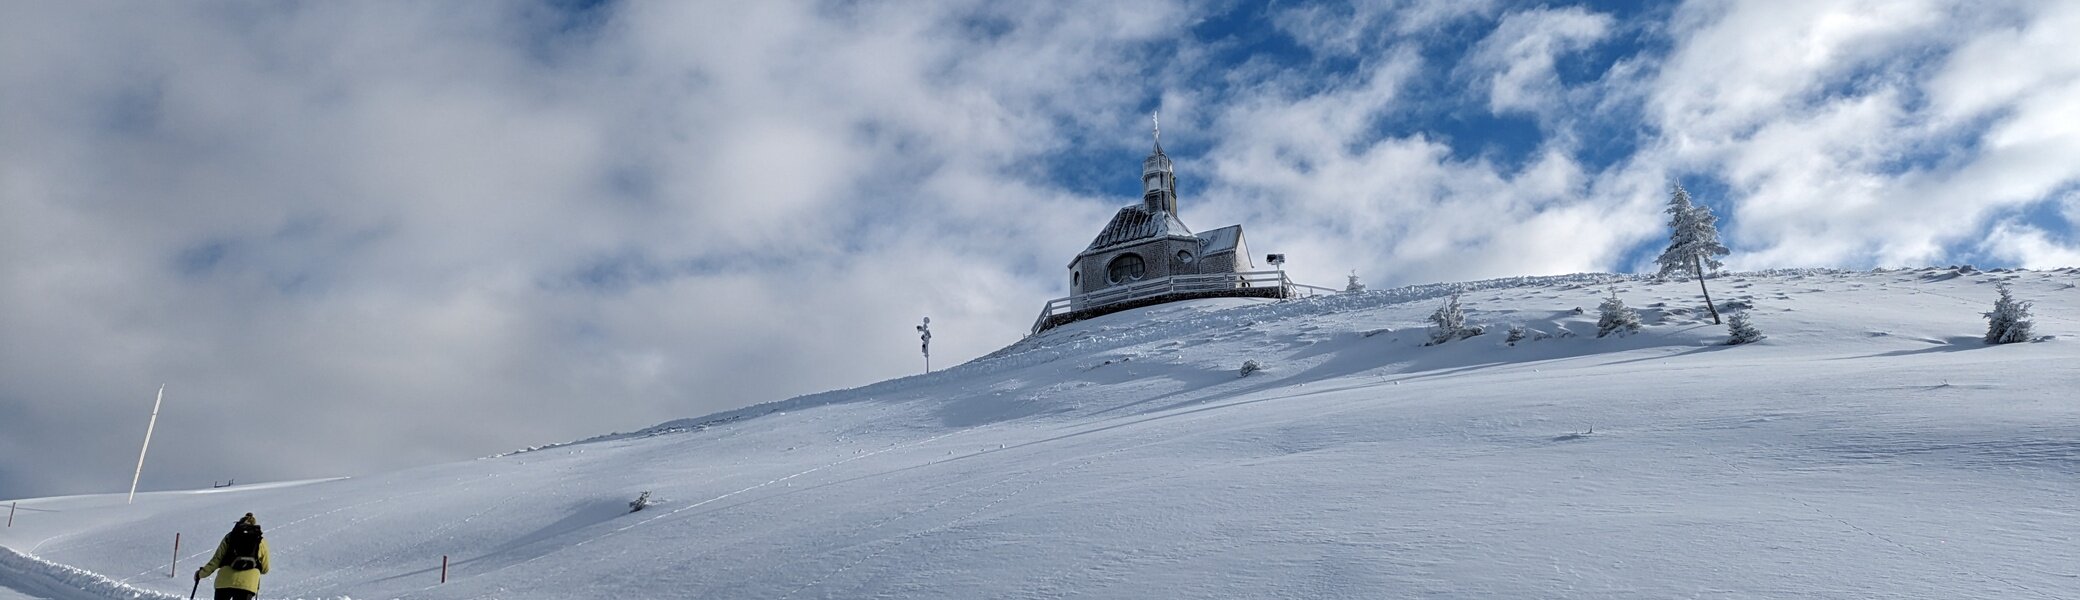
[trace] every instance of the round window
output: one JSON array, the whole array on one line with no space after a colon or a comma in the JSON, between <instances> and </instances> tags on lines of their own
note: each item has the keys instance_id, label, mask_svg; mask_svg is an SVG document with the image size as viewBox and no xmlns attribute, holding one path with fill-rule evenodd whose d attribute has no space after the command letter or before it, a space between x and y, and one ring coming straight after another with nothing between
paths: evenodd
<instances>
[{"instance_id":1,"label":"round window","mask_svg":"<svg viewBox=\"0 0 2080 600\"><path fill-rule=\"evenodd\" d=\"M1112 260L1108 266L1107 275L1108 281L1115 284L1127 281L1141 279L1145 273L1145 266L1144 259L1137 254L1128 253L1120 255Z\"/></svg>"},{"instance_id":2,"label":"round window","mask_svg":"<svg viewBox=\"0 0 2080 600\"><path fill-rule=\"evenodd\" d=\"M1194 259L1194 257L1190 251L1186 250L1179 250L1177 254L1177 259L1183 263L1191 263Z\"/></svg>"}]
</instances>

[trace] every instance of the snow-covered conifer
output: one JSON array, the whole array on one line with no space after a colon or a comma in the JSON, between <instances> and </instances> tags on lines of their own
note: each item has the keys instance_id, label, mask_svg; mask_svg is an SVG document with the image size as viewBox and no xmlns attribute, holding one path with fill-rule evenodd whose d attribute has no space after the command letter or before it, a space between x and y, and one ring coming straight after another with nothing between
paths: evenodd
<instances>
[{"instance_id":1,"label":"snow-covered conifer","mask_svg":"<svg viewBox=\"0 0 2080 600\"><path fill-rule=\"evenodd\" d=\"M1765 336L1752 325L1745 311L1733 313L1726 318L1729 331L1728 345L1737 345L1762 340Z\"/></svg>"},{"instance_id":2,"label":"snow-covered conifer","mask_svg":"<svg viewBox=\"0 0 2080 600\"><path fill-rule=\"evenodd\" d=\"M1526 336L1526 328L1520 324L1513 324L1508 330L1505 342L1509 345L1514 346L1516 342L1523 340Z\"/></svg>"},{"instance_id":3,"label":"snow-covered conifer","mask_svg":"<svg viewBox=\"0 0 2080 600\"><path fill-rule=\"evenodd\" d=\"M1984 317L1989 320L1989 327L1985 339L1987 344L2001 344L2030 341L2032 334L2032 325L2030 310L2032 302L2015 300L2007 284L2001 283L1996 285L1999 295L1993 311L1984 313Z\"/></svg>"},{"instance_id":4,"label":"snow-covered conifer","mask_svg":"<svg viewBox=\"0 0 2080 600\"><path fill-rule=\"evenodd\" d=\"M1359 282L1359 279L1354 270L1348 275L1348 283L1345 292L1350 293L1362 292L1366 289L1365 285Z\"/></svg>"},{"instance_id":5,"label":"snow-covered conifer","mask_svg":"<svg viewBox=\"0 0 2080 600\"><path fill-rule=\"evenodd\" d=\"M1248 377L1254 373L1262 370L1260 363L1255 360L1251 359L1245 361L1241 366L1239 370L1240 377Z\"/></svg>"},{"instance_id":6,"label":"snow-covered conifer","mask_svg":"<svg viewBox=\"0 0 2080 600\"><path fill-rule=\"evenodd\" d=\"M1598 337L1601 338L1616 332L1634 333L1640 330L1642 326L1639 314L1634 310L1626 306L1618 296L1615 288L1610 288L1610 296L1599 305Z\"/></svg>"},{"instance_id":7,"label":"snow-covered conifer","mask_svg":"<svg viewBox=\"0 0 2080 600\"><path fill-rule=\"evenodd\" d=\"M1442 344L1456 338L1460 337L1465 329L1465 322L1466 318L1459 301L1460 296L1459 292L1454 292L1450 297L1447 303L1436 310L1430 317L1432 324L1430 331L1430 345Z\"/></svg>"},{"instance_id":8,"label":"snow-covered conifer","mask_svg":"<svg viewBox=\"0 0 2080 600\"><path fill-rule=\"evenodd\" d=\"M1716 227L1716 218L1707 206L1693 203L1685 189L1679 184L1674 184L1667 211L1670 216L1671 237L1669 245L1657 259L1661 277L1689 275L1697 277L1707 305L1716 325L1721 322L1718 312L1712 304L1705 282L1707 275L1723 265L1714 256L1729 254L1729 250L1721 244Z\"/></svg>"}]
</instances>

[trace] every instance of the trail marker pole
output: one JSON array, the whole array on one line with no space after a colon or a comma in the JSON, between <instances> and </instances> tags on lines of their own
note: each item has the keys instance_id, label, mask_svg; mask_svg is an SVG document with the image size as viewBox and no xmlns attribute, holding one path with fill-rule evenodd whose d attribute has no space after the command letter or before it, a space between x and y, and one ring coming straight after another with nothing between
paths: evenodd
<instances>
[{"instance_id":1,"label":"trail marker pole","mask_svg":"<svg viewBox=\"0 0 2080 600\"><path fill-rule=\"evenodd\" d=\"M441 572L441 583L445 583L447 577L449 560L447 555L443 555L443 562Z\"/></svg>"},{"instance_id":2,"label":"trail marker pole","mask_svg":"<svg viewBox=\"0 0 2080 600\"><path fill-rule=\"evenodd\" d=\"M915 327L921 334L922 348L925 364L925 373L930 373L929 352L929 344L932 336L929 327L930 320L928 316L923 318L923 323Z\"/></svg>"},{"instance_id":3,"label":"trail marker pole","mask_svg":"<svg viewBox=\"0 0 2080 600\"><path fill-rule=\"evenodd\" d=\"M18 505L18 501L10 504L10 510L6 527L11 528L12 522L14 518L15 511Z\"/></svg>"},{"instance_id":4,"label":"trail marker pole","mask_svg":"<svg viewBox=\"0 0 2080 600\"><path fill-rule=\"evenodd\" d=\"M163 383L157 395L148 425L136 470L133 476L133 484L125 504L134 502L134 497L141 475L141 471L152 434L163 398L164 386Z\"/></svg>"},{"instance_id":5,"label":"trail marker pole","mask_svg":"<svg viewBox=\"0 0 2080 600\"><path fill-rule=\"evenodd\" d=\"M181 534L177 532L176 537L174 542L172 562L169 568L169 579L176 576Z\"/></svg>"}]
</instances>

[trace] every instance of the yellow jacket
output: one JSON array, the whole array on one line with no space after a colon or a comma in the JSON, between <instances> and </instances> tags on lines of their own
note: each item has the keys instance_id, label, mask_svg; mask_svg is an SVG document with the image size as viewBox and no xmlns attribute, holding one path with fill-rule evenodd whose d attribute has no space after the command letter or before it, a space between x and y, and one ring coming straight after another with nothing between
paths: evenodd
<instances>
[{"instance_id":1,"label":"yellow jacket","mask_svg":"<svg viewBox=\"0 0 2080 600\"><path fill-rule=\"evenodd\" d=\"M227 563L237 557L227 557L228 547L228 540L220 543L210 561L197 572L197 579L207 576L213 571L217 574L214 587L218 589L232 588L244 590L258 594L261 576L270 569L269 548L264 538L258 543L257 556L258 569L237 570L229 568Z\"/></svg>"}]
</instances>

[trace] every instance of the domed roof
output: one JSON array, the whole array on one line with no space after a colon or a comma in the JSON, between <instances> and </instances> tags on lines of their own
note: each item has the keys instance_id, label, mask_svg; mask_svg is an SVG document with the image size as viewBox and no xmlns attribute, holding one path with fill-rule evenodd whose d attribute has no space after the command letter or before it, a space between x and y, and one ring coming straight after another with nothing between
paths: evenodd
<instances>
[{"instance_id":1,"label":"domed roof","mask_svg":"<svg viewBox=\"0 0 2080 600\"><path fill-rule=\"evenodd\" d=\"M1112 246L1161 237L1196 237L1184 224L1171 213L1164 211L1150 211L1139 205L1122 208L1086 249L1085 253L1094 252Z\"/></svg>"}]
</instances>

